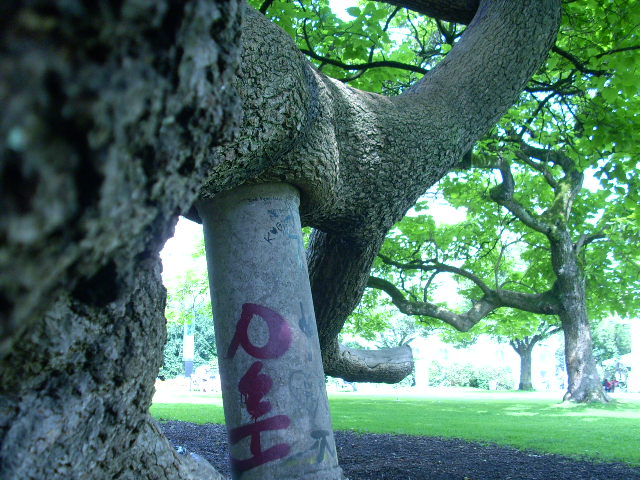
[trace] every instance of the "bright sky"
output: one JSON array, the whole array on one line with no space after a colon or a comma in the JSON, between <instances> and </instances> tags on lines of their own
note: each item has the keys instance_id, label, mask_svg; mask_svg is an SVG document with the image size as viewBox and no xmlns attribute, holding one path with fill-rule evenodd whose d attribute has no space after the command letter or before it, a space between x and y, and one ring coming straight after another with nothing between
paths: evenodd
<instances>
[{"instance_id":1,"label":"bright sky","mask_svg":"<svg viewBox=\"0 0 640 480\"><path fill-rule=\"evenodd\" d=\"M182 217L181 216L176 227L174 236L167 241L160 255L163 263L163 271L162 275L165 286L172 284L176 279L182 275L190 268L194 268L198 262L191 256L196 246L203 235L203 230L201 225ZM207 263L204 259L201 259L201 262Z\"/></svg>"},{"instance_id":2,"label":"bright sky","mask_svg":"<svg viewBox=\"0 0 640 480\"><path fill-rule=\"evenodd\" d=\"M161 253L161 257L163 265L163 281L165 285L170 285L190 268L197 269L198 260L193 259L191 255L203 234L203 230L201 225L181 217L176 226L174 236L167 241ZM464 209L457 209L448 205L442 200L437 200L428 213L433 216L437 224L450 224L462 221L465 217ZM207 263L202 258L200 262ZM412 211L407 214L411 215Z\"/></svg>"},{"instance_id":3,"label":"bright sky","mask_svg":"<svg viewBox=\"0 0 640 480\"><path fill-rule=\"evenodd\" d=\"M162 276L164 285L168 287L175 285L186 271L190 269L202 272L206 271L206 260L202 258L197 260L193 258L192 254L203 235L203 230L201 225L181 217L176 226L174 236L167 241L161 253L163 268ZM437 224L450 224L462 221L465 217L464 209L456 209L448 205L440 198L433 203L428 213L433 216ZM438 300L446 300L452 305L461 302L462 298L457 293L457 284L450 275L440 275L440 284L437 288L436 293ZM407 213L412 216L412 209Z\"/></svg>"},{"instance_id":4,"label":"bright sky","mask_svg":"<svg viewBox=\"0 0 640 480\"><path fill-rule=\"evenodd\" d=\"M330 0L330 6L334 13L340 18L345 21L351 20L354 18L346 12L346 8L353 6L357 6L358 2L355 0Z\"/></svg>"}]
</instances>

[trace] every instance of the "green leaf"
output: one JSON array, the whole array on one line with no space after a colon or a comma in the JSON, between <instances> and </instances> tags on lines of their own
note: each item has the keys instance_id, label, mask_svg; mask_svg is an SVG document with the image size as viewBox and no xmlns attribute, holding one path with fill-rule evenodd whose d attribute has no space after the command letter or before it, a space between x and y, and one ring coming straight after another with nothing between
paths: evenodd
<instances>
[{"instance_id":1,"label":"green leaf","mask_svg":"<svg viewBox=\"0 0 640 480\"><path fill-rule=\"evenodd\" d=\"M355 7L350 7L346 8L346 12L350 14L351 16L355 17L359 17L361 13L361 11L359 7L357 7L353 6Z\"/></svg>"}]
</instances>

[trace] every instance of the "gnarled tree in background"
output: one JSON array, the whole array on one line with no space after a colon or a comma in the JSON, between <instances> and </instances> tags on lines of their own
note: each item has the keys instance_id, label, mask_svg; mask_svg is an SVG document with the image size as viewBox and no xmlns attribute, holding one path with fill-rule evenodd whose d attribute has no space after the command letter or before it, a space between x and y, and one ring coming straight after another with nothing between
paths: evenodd
<instances>
[{"instance_id":1,"label":"gnarled tree in background","mask_svg":"<svg viewBox=\"0 0 640 480\"><path fill-rule=\"evenodd\" d=\"M309 252L310 275L327 373L353 379L395 381L406 374L411 364L409 349L378 354L341 350L335 338L365 288L370 268L387 231L426 188L440 178L511 105L552 44L559 20L559 0L457 2L415 1L406 6L449 20L471 21L468 30L444 61L404 94L391 98L355 90L327 78L309 65L287 35L256 12L229 1L80 1L6 0L0 7L0 107L1 111L0 192L3 208L0 224L0 332L0 470L4 479L51 478L218 478L209 464L178 456L147 415L166 335L163 314L166 295L161 283L158 253L180 213L186 212L198 196L209 197L247 182L280 181L292 184L302 192L302 221L316 228Z\"/></svg>"}]
</instances>

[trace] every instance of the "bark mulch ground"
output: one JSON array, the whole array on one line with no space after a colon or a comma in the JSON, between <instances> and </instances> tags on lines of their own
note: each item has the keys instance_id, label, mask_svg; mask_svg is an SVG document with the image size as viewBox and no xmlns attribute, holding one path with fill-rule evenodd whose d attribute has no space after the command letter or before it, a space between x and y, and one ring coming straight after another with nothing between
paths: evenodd
<instances>
[{"instance_id":1,"label":"bark mulch ground","mask_svg":"<svg viewBox=\"0 0 640 480\"><path fill-rule=\"evenodd\" d=\"M596 463L578 460L557 455L543 454L490 444L482 444L455 439L382 434L360 434L352 432L338 431L335 436L340 464L349 480L587 480L640 480L640 469L621 463ZM198 453L225 475L230 475L228 464L227 434L224 426L211 424L201 425L184 422L171 421L161 423L163 431L178 450Z\"/></svg>"}]
</instances>

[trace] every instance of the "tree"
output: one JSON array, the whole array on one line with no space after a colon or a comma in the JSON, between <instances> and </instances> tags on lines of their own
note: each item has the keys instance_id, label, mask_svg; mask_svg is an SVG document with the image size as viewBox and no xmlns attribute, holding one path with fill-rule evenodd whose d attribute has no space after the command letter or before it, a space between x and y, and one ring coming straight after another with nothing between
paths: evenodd
<instances>
[{"instance_id":1,"label":"tree","mask_svg":"<svg viewBox=\"0 0 640 480\"><path fill-rule=\"evenodd\" d=\"M629 325L615 320L615 319L608 318L596 324L593 330L594 350L594 355L598 364L602 365L603 361L617 359L621 356L631 352L631 334Z\"/></svg>"},{"instance_id":2,"label":"tree","mask_svg":"<svg viewBox=\"0 0 640 480\"><path fill-rule=\"evenodd\" d=\"M208 281L204 271L187 270L176 286L168 290L166 314L167 320L167 343L164 349L164 361L159 376L170 378L184 374L183 353L183 347L184 327L185 323L193 325L194 331L195 348L194 367L211 363L217 356ZM202 244L200 249L193 255L202 257L204 253Z\"/></svg>"},{"instance_id":3,"label":"tree","mask_svg":"<svg viewBox=\"0 0 640 480\"><path fill-rule=\"evenodd\" d=\"M444 61L399 96L390 98L349 88L319 73L305 60L289 36L254 11L230 1L156 2L61 2L9 0L0 6L3 85L0 97L3 219L0 223L2 336L0 347L2 412L1 451L3 478L81 478L90 473L95 478L220 478L211 466L187 456L179 458L147 413L166 335L158 250L169 236L179 213L187 212L195 200L252 181L279 180L301 189L303 222L316 228L310 243L309 267L327 372L347 378L370 378L362 363L354 370L337 345L336 336L364 290L370 269L386 233L427 187L440 178L498 119L514 101L551 46L560 17L559 0L458 2L412 1L410 7L438 18L471 23ZM377 380L394 381L404 375L406 362L401 369L377 372Z\"/></svg>"},{"instance_id":4,"label":"tree","mask_svg":"<svg viewBox=\"0 0 640 480\"><path fill-rule=\"evenodd\" d=\"M468 332L462 332L449 328L445 330L443 337L447 342L464 345L476 342L479 335L489 335L499 342L508 342L520 358L520 376L518 390L533 390L532 377L532 355L534 347L540 342L548 338L561 330L552 317L546 316L532 315L520 310L508 309L503 309L500 313L489 317Z\"/></svg>"},{"instance_id":5,"label":"tree","mask_svg":"<svg viewBox=\"0 0 640 480\"><path fill-rule=\"evenodd\" d=\"M628 141L629 131L620 122L626 121L635 126L633 113L637 108L631 86L636 64L632 52L639 48L629 25L620 20L614 28L593 28L592 23L601 15L622 19L634 9L630 2L612 2L606 5L589 4L586 9L567 4L565 21L551 58L529 85L528 93L506 117L498 129L459 165L463 168L483 168L499 172L501 182L490 173L458 175L446 183L450 201L459 196L475 217L468 220L483 226L473 231L483 239L472 244L459 241L459 258L464 259L465 268L445 262L433 255L421 258L417 250L403 261L387 262L403 270L419 270L433 275L443 272L460 275L476 287L468 292L475 301L465 315L448 312L432 302L405 299L405 294L383 279L371 279L370 286L385 289L403 310L436 317L466 330L497 308L507 306L538 314L558 314L565 332L566 354L569 385L566 397L579 401L605 401L592 355L587 310L597 319L612 312L633 311L637 308L637 259L627 251L629 239L637 236L636 163L637 146ZM500 241L514 240L521 241L525 251L510 253L531 266L515 278L505 271L504 249L496 248L493 255L481 256L493 269L472 258L469 252L487 252ZM582 189L584 174L590 167L609 191L587 192ZM487 193L484 198L500 205L507 216L497 225L495 210L479 212L486 204L476 202L483 192ZM587 303L588 286L608 285L606 291L598 290L597 298ZM511 232L511 238L499 238L506 231ZM584 38L584 32L592 30L594 35ZM614 286L625 281L623 290Z\"/></svg>"},{"instance_id":6,"label":"tree","mask_svg":"<svg viewBox=\"0 0 640 480\"><path fill-rule=\"evenodd\" d=\"M509 341L510 345L520 357L520 377L518 390L533 390L532 377L532 352L536 344L552 335L561 329L540 323L536 332L532 335L514 339Z\"/></svg>"},{"instance_id":7,"label":"tree","mask_svg":"<svg viewBox=\"0 0 640 480\"><path fill-rule=\"evenodd\" d=\"M550 148L534 147L517 138L510 153L508 143L501 143L501 153L497 162L478 160L479 164L500 171L500 181L486 195L507 212L502 214L486 203L477 204L478 190L488 189L483 182L474 188L472 182L485 179L471 175L445 183L444 189L457 204L466 206L468 218L464 224L446 228L440 235L427 238L411 229L420 223L407 218L403 221L409 225L403 230L414 234L413 238L405 239L405 258L392 258L385 254L379 255L383 263L406 272L417 272L427 290L436 274L445 272L461 276L467 283L466 295L473 300L468 312L457 313L434 304L425 294L420 300L414 292L411 300L388 280L372 276L368 285L386 291L403 313L432 316L465 332L500 307L510 307L534 314L557 315L564 330L569 383L567 396L579 401L600 401L604 399L593 355L587 308L587 276L593 285L611 284L611 295L600 292L592 295L591 315L597 318L616 312L629 312L637 308L637 279L628 273L637 267L624 262L625 245L617 245L614 239L588 253L587 246L618 231L615 221L619 209L614 205L605 209L603 200L612 196L603 191L590 194L582 189L583 173L571 157ZM428 235L430 223L424 224ZM516 165L521 173L515 177ZM528 175L521 169L530 169Z\"/></svg>"}]
</instances>

